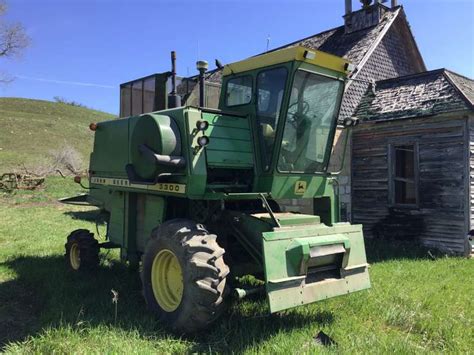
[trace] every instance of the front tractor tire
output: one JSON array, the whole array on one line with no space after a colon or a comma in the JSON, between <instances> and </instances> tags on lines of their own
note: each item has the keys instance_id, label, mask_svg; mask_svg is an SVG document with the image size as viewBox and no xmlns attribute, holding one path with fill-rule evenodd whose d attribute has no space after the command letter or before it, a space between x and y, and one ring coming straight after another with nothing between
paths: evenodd
<instances>
[{"instance_id":1,"label":"front tractor tire","mask_svg":"<svg viewBox=\"0 0 474 355\"><path fill-rule=\"evenodd\" d=\"M67 237L67 241L65 245L65 257L68 268L74 271L94 270L99 264L99 247L98 242L90 231L83 229L79 229L74 231Z\"/></svg>"},{"instance_id":2,"label":"front tractor tire","mask_svg":"<svg viewBox=\"0 0 474 355\"><path fill-rule=\"evenodd\" d=\"M177 333L194 333L204 329L217 319L224 310L227 291L226 278L230 271L223 258L224 249L219 246L216 240L216 235L211 234L201 225L187 219L175 219L164 223L153 231L151 238L147 245L143 259L142 276L144 297L149 309L157 315L159 320L166 326Z\"/></svg>"}]
</instances>

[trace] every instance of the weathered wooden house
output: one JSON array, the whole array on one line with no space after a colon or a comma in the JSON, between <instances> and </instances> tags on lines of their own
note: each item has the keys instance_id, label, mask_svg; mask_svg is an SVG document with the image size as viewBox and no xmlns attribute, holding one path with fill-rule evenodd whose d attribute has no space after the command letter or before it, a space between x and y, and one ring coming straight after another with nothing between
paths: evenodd
<instances>
[{"instance_id":1,"label":"weathered wooden house","mask_svg":"<svg viewBox=\"0 0 474 355\"><path fill-rule=\"evenodd\" d=\"M449 252L459 254L472 252L466 244L466 237L469 231L474 228L474 200L471 196L474 186L474 81L444 69L440 69L407 76L380 81L367 91L355 113L362 123L353 130L352 159L352 214L354 223L363 223L366 236L415 240L420 240L423 244Z\"/></svg>"}]
</instances>

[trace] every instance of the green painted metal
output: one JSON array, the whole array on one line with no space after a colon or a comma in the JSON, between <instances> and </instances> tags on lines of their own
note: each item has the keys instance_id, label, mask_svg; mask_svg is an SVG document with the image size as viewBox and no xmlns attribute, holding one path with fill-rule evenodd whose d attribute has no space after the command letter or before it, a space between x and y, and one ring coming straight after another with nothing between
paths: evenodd
<instances>
[{"instance_id":1,"label":"green painted metal","mask_svg":"<svg viewBox=\"0 0 474 355\"><path fill-rule=\"evenodd\" d=\"M136 213L136 245L138 250L144 250L147 242L151 234L153 229L160 225L165 220L166 204L166 199L161 196L146 194L137 194ZM133 239L133 231L131 235Z\"/></svg>"},{"instance_id":2,"label":"green painted metal","mask_svg":"<svg viewBox=\"0 0 474 355\"><path fill-rule=\"evenodd\" d=\"M144 144L154 151L164 155L171 155L175 156L181 154L180 134L174 119L166 115L150 114L139 116L130 136L130 162L134 167L136 172L141 176L148 179L153 179L158 173L166 171L166 167L151 163L149 159L141 153L139 147Z\"/></svg>"},{"instance_id":3,"label":"green painted metal","mask_svg":"<svg viewBox=\"0 0 474 355\"><path fill-rule=\"evenodd\" d=\"M97 129L95 133L93 152L91 153L89 169L93 176L110 177L126 177L126 173L124 168L128 162L129 153L128 132L130 122L129 118L102 122L97 124Z\"/></svg>"},{"instance_id":4,"label":"green painted metal","mask_svg":"<svg viewBox=\"0 0 474 355\"><path fill-rule=\"evenodd\" d=\"M207 163L207 167L226 167L233 168L237 167L248 168L252 168L254 163L254 158L252 138L249 126L249 120L241 117L210 113L202 113L202 119L209 122L209 127L205 133L210 139L210 144L206 147Z\"/></svg>"},{"instance_id":5,"label":"green painted metal","mask_svg":"<svg viewBox=\"0 0 474 355\"><path fill-rule=\"evenodd\" d=\"M286 213L275 213L275 217L279 222L281 226L287 226L298 225L319 224L320 222L320 216L302 214ZM268 213L258 215L258 218L268 223L272 223L272 219Z\"/></svg>"},{"instance_id":6,"label":"green painted metal","mask_svg":"<svg viewBox=\"0 0 474 355\"><path fill-rule=\"evenodd\" d=\"M226 251L235 261L246 252L254 269L247 269L237 262L235 269L256 270L255 274L263 274L271 312L277 311L370 287L361 226L339 223L339 210L335 178L327 172L327 157L330 153L336 124L337 109L340 105L344 72L329 65L325 67L303 59L303 51L299 50L298 59L278 63L278 56L272 55L270 67L247 66L241 63L238 68L253 68L235 75L231 70L224 78L219 110L191 107L174 108L116 120L98 123L90 165L90 192L86 200L109 213L107 236L113 244L120 245L122 258L136 264L144 251L152 230L168 219L202 215L204 223L220 237L235 240L242 247L237 252L231 248ZM270 203L279 199L308 199L314 202L318 216L270 211ZM244 98L245 104L227 107L228 84ZM297 165L286 160L281 164L284 153L299 162L303 158L313 163L305 166L305 172L297 172ZM306 112L318 102L324 107L331 106L331 115ZM318 159L313 156L311 139L316 139ZM198 128L199 121L206 121L209 125L204 131ZM248 83L251 87L235 88L235 82ZM199 146L204 135L210 140L208 146ZM164 163L152 160L157 155L169 160ZM295 132L293 143L288 134L293 124ZM312 81L318 83L306 91L306 84ZM232 80L240 76L248 77L252 80ZM151 157L143 152L144 147L152 153ZM299 145L297 150L292 150L291 144ZM295 92L301 94L296 101ZM274 85L271 80L281 80ZM273 86L279 90L273 94ZM315 126L304 126L316 122Z\"/></svg>"},{"instance_id":7,"label":"green painted metal","mask_svg":"<svg viewBox=\"0 0 474 355\"><path fill-rule=\"evenodd\" d=\"M300 305L369 288L370 284L363 237L360 225L336 224L330 227L321 224L312 226L294 227L289 230L281 229L263 233L263 250L265 270L266 288L271 312L275 312ZM329 276L320 280L311 280L311 271L317 272L321 273L330 271Z\"/></svg>"}]
</instances>

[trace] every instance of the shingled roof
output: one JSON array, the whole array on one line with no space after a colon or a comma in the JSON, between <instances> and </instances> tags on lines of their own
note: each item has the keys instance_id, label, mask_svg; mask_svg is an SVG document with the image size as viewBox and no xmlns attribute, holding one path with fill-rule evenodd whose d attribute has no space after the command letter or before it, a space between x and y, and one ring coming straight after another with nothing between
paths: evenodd
<instances>
[{"instance_id":1,"label":"shingled roof","mask_svg":"<svg viewBox=\"0 0 474 355\"><path fill-rule=\"evenodd\" d=\"M401 7L391 9L379 4L383 11L384 15L377 25L346 34L345 26L341 26L294 42L279 48L275 49L276 50L287 47L301 45L312 49L316 49L342 57L348 60L352 63L358 66L362 63L364 57L368 55L381 37L393 22L400 12Z\"/></svg>"},{"instance_id":2,"label":"shingled roof","mask_svg":"<svg viewBox=\"0 0 474 355\"><path fill-rule=\"evenodd\" d=\"M461 92L470 103L472 105L474 105L474 89L473 80L466 77L458 74L451 71L446 70L446 74L448 77L453 83Z\"/></svg>"},{"instance_id":3,"label":"shingled roof","mask_svg":"<svg viewBox=\"0 0 474 355\"><path fill-rule=\"evenodd\" d=\"M374 6L379 6L384 9L384 14L382 19L377 25L364 29L350 33L346 33L344 25L313 35L273 49L270 52L294 46L304 46L313 49L319 50L345 58L357 66L360 66L365 58L377 44L390 25L391 25L402 9L400 6L392 9L379 4ZM209 74L208 80L214 82L221 82L221 71L217 70Z\"/></svg>"},{"instance_id":4,"label":"shingled roof","mask_svg":"<svg viewBox=\"0 0 474 355\"><path fill-rule=\"evenodd\" d=\"M436 114L466 110L474 111L474 80L465 77L444 69L439 69L413 75L380 81L376 83L375 90L369 89L355 112L355 116L364 121L381 121L421 117L431 116Z\"/></svg>"}]
</instances>

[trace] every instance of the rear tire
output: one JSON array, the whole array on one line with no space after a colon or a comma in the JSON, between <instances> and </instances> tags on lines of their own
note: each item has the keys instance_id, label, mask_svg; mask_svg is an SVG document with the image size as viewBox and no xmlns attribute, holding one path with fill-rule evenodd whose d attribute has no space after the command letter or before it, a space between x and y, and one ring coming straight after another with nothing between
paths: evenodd
<instances>
[{"instance_id":1,"label":"rear tire","mask_svg":"<svg viewBox=\"0 0 474 355\"><path fill-rule=\"evenodd\" d=\"M99 247L98 242L90 231L83 229L79 229L72 232L67 238L67 242L65 245L65 254L66 262L69 268L74 271L93 270L99 265Z\"/></svg>"},{"instance_id":2,"label":"rear tire","mask_svg":"<svg viewBox=\"0 0 474 355\"><path fill-rule=\"evenodd\" d=\"M178 333L193 333L204 329L219 317L225 308L225 299L227 292L226 278L230 271L223 258L224 249L219 246L216 240L216 235L211 234L201 225L187 219L174 219L164 223L153 231L151 238L147 245L143 259L142 276L144 296L149 309L155 313L163 324Z\"/></svg>"}]
</instances>

